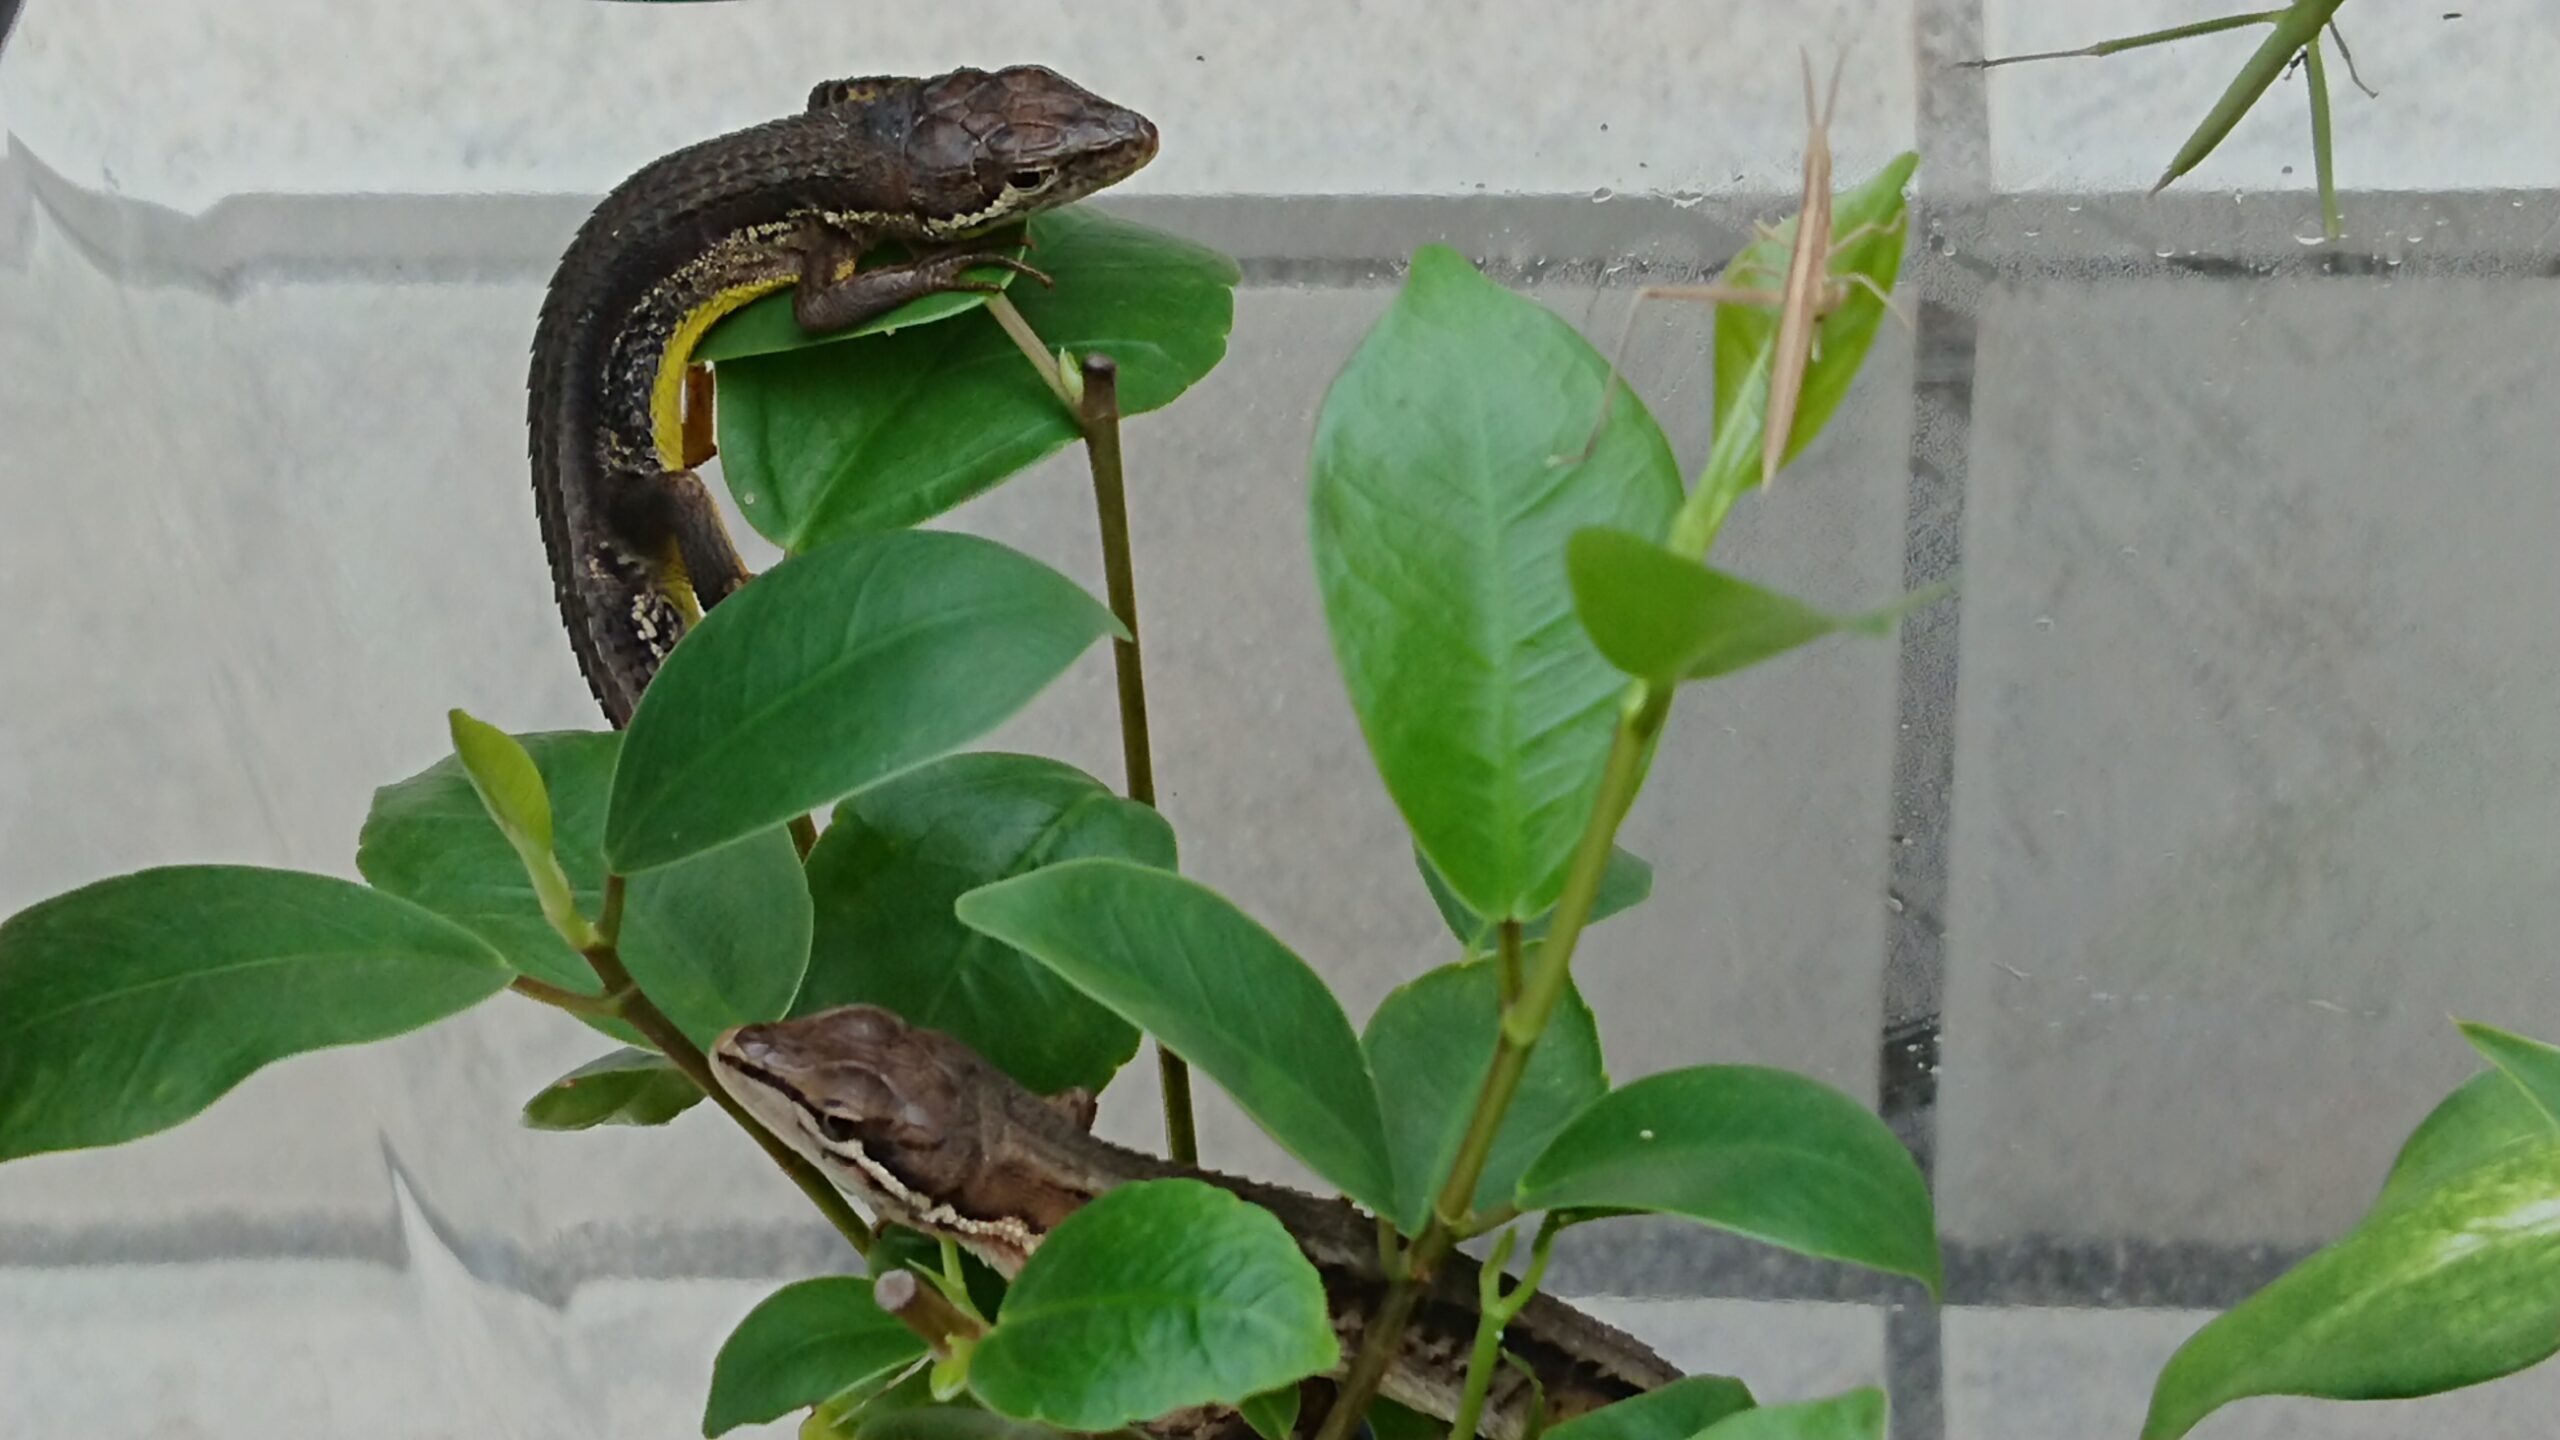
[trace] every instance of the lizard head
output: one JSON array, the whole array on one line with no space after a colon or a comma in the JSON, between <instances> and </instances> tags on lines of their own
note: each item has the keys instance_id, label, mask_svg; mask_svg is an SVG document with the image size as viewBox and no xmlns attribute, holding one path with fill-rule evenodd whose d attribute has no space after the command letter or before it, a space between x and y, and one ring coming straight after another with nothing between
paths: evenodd
<instances>
[{"instance_id":1,"label":"lizard head","mask_svg":"<svg viewBox=\"0 0 2560 1440\"><path fill-rule=\"evenodd\" d=\"M909 1024L887 1009L859 1004L794 1019L735 1027L718 1038L709 1055L714 1078L755 1120L887 1221L961 1239L992 1260L1017 1262L1035 1245L1048 1209L1005 1183L1008 1140L1092 1122L1092 1098L1080 1090L1045 1099L1034 1095L953 1037Z\"/></svg>"},{"instance_id":2,"label":"lizard head","mask_svg":"<svg viewBox=\"0 0 2560 1440\"><path fill-rule=\"evenodd\" d=\"M824 82L811 91L810 110L842 113L903 154L910 212L919 218L928 239L954 239L1070 203L1124 179L1154 158L1159 134L1147 117L1103 98L1046 68L1026 65L990 71L963 68L927 80L869 77Z\"/></svg>"}]
</instances>

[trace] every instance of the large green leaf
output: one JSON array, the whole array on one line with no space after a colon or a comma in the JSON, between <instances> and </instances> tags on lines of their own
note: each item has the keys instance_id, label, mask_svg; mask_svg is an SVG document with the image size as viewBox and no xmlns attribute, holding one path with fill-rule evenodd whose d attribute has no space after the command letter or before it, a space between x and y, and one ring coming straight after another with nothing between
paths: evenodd
<instances>
[{"instance_id":1,"label":"large green leaf","mask_svg":"<svg viewBox=\"0 0 2560 1440\"><path fill-rule=\"evenodd\" d=\"M1418 1233L1461 1144L1496 1046L1500 1012L1495 961L1479 960L1441 967L1390 993L1372 1016L1361 1038L1397 1167L1399 1205L1395 1218L1406 1233ZM1569 987L1530 1059L1471 1202L1483 1211L1508 1202L1522 1172L1565 1125L1608 1091L1596 1021L1576 990Z\"/></svg>"},{"instance_id":2,"label":"large green leaf","mask_svg":"<svg viewBox=\"0 0 2560 1440\"><path fill-rule=\"evenodd\" d=\"M625 734L604 824L607 861L633 874L668 864L785 822L974 739L1015 713L1098 637L1119 629L1108 610L1062 575L1000 544L958 533L909 531L865 536L785 561L723 602L675 649L651 684Z\"/></svg>"},{"instance_id":3,"label":"large green leaf","mask_svg":"<svg viewBox=\"0 0 2560 1440\"><path fill-rule=\"evenodd\" d=\"M1728 493L1759 483L1770 365L1780 319L1776 308L1726 303L1715 308L1714 444L1700 489ZM1918 164L1917 152L1903 152L1864 184L1834 196L1830 275L1863 277L1881 291L1892 291L1908 241L1905 188ZM1868 286L1849 282L1842 303L1818 320L1814 356L1806 367L1785 457L1791 460L1819 433L1852 385L1886 312L1882 300ZM1722 273L1722 284L1776 291L1782 286L1797 223L1792 218L1741 251Z\"/></svg>"},{"instance_id":4,"label":"large green leaf","mask_svg":"<svg viewBox=\"0 0 2560 1440\"><path fill-rule=\"evenodd\" d=\"M719 442L724 475L749 524L779 546L798 553L864 531L917 524L950 509L1080 437L1078 425L1007 335L988 317L967 316L859 341L720 364ZM1121 411L1133 415L1167 405L1223 358L1239 273L1232 260L1204 247L1080 207L1034 218L1032 260L1057 281L1053 291L1029 283L1013 285L1009 298L1048 347L1109 354L1118 364ZM752 306L729 324L753 324ZM760 304L788 307L787 294Z\"/></svg>"},{"instance_id":5,"label":"large green leaf","mask_svg":"<svg viewBox=\"0 0 2560 1440\"><path fill-rule=\"evenodd\" d=\"M1374 1089L1348 1020L1319 977L1276 938L1216 892L1177 875L1120 860L1079 858L969 892L956 905L961 921L1034 957L1218 1081L1249 1115L1291 1153L1376 1214L1394 1215L1396 1190Z\"/></svg>"},{"instance_id":6,"label":"large green leaf","mask_svg":"<svg viewBox=\"0 0 2560 1440\"><path fill-rule=\"evenodd\" d=\"M1848 1097L1809 1078L1766 1067L1719 1064L1660 1073L1617 1089L1577 1117L1531 1165L1520 1181L1519 1202L1525 1209L1580 1208L1675 1213L1809 1255L1844 1260L1919 1279L1935 1293L1940 1283L1940 1261L1927 1185L1909 1153L1880 1120Z\"/></svg>"},{"instance_id":7,"label":"large green leaf","mask_svg":"<svg viewBox=\"0 0 2560 1440\"><path fill-rule=\"evenodd\" d=\"M2458 1027L2469 1042L2523 1092L2556 1128L2560 1130L2560 1048L2479 1022L2458 1022Z\"/></svg>"},{"instance_id":8,"label":"large green leaf","mask_svg":"<svg viewBox=\"0 0 2560 1440\"><path fill-rule=\"evenodd\" d=\"M1585 925L1595 924L1648 899L1654 871L1650 863L1622 848L1613 846ZM1444 922L1471 954L1491 954L1497 947L1499 922L1474 912L1455 894L1417 846L1414 853L1417 867ZM1536 942L1546 935L1551 911L1522 924L1523 941Z\"/></svg>"},{"instance_id":9,"label":"large green leaf","mask_svg":"<svg viewBox=\"0 0 2560 1440\"><path fill-rule=\"evenodd\" d=\"M1547 1432L1549 1440L1690 1440L1701 1431L1727 1417L1752 1408L1756 1402L1741 1380L1716 1375L1692 1375L1558 1425Z\"/></svg>"},{"instance_id":10,"label":"large green leaf","mask_svg":"<svg viewBox=\"0 0 2560 1440\"><path fill-rule=\"evenodd\" d=\"M1576 612L1598 649L1620 670L1657 685L1722 676L1841 630L1885 636L1902 613L1942 597L1945 587L1931 586L1877 609L1851 616L1828 613L1717 570L1631 533L1595 528L1576 533L1568 544L1567 563Z\"/></svg>"},{"instance_id":11,"label":"large green leaf","mask_svg":"<svg viewBox=\"0 0 2560 1440\"><path fill-rule=\"evenodd\" d=\"M1714 1424L1696 1435L1696 1440L1883 1440L1889 1407L1884 1390L1865 1387L1826 1399L1746 1409Z\"/></svg>"},{"instance_id":12,"label":"large green leaf","mask_svg":"<svg viewBox=\"0 0 2560 1440\"><path fill-rule=\"evenodd\" d=\"M781 1017L797 989L810 952L810 905L796 850L778 826L730 846L629 879L618 949L625 966L655 1003L697 1044L707 1044L728 1026ZM493 823L457 758L448 757L417 775L377 790L358 843L357 868L375 887L418 903L480 934L520 972L587 995L600 990L594 972L551 926L517 852ZM585 915L600 914L606 869L601 849L604 817L620 737L610 733L554 732L519 736L549 795L554 849ZM647 1042L622 1022L597 1020L594 1027L636 1046Z\"/></svg>"},{"instance_id":13,"label":"large green leaf","mask_svg":"<svg viewBox=\"0 0 2560 1440\"><path fill-rule=\"evenodd\" d=\"M702 1425L703 1436L716 1436L738 1426L774 1420L792 1410L817 1404L845 1388L888 1373L924 1354L923 1343L903 1323L881 1311L871 1298L871 1279L831 1275L789 1284L755 1306L724 1342L716 1358Z\"/></svg>"},{"instance_id":14,"label":"large green leaf","mask_svg":"<svg viewBox=\"0 0 2560 1440\"><path fill-rule=\"evenodd\" d=\"M521 1119L529 1128L559 1131L583 1130L600 1126L655 1126L665 1124L707 1097L671 1062L657 1052L626 1047L584 1064L553 1081L524 1105Z\"/></svg>"},{"instance_id":15,"label":"large green leaf","mask_svg":"<svg viewBox=\"0 0 2560 1440\"><path fill-rule=\"evenodd\" d=\"M1154 809L1116 795L1099 780L1060 762L1027 755L975 753L950 756L870 788L842 805L807 864L818 917L809 972L793 1011L803 1015L851 1003L881 1004L915 1023L953 1035L1037 1093L1053 1093L1076 1085L1099 1092L1138 1047L1137 1029L1028 956L962 924L952 910L958 896L979 886L1079 856L1115 856L1170 870L1177 860L1173 829Z\"/></svg>"},{"instance_id":16,"label":"large green leaf","mask_svg":"<svg viewBox=\"0 0 2560 1440\"><path fill-rule=\"evenodd\" d=\"M2560 1351L2560 1136L2511 1142L2479 1162L2376 1209L2345 1237L2311 1256L2192 1336L2162 1369L2142 1434L2145 1440L2175 1440L2221 1405L2249 1396L2285 1394L2341 1399L2402 1398L2432 1394L2513 1373Z\"/></svg>"},{"instance_id":17,"label":"large green leaf","mask_svg":"<svg viewBox=\"0 0 2560 1440\"><path fill-rule=\"evenodd\" d=\"M1555 903L1573 846L1591 810L1624 682L1574 622L1563 557L1567 536L1595 524L1659 536L1682 498L1677 467L1667 442L1631 390L1609 379L1608 362L1546 309L1485 279L1454 250L1432 245L1416 253L1407 285L1331 386L1319 417L1313 455L1312 512L1316 567L1334 645L1357 714L1386 785L1431 863L1472 912L1496 918L1533 918ZM1605 385L1615 395L1599 430Z\"/></svg>"},{"instance_id":18,"label":"large green leaf","mask_svg":"<svg viewBox=\"0 0 2560 1440\"><path fill-rule=\"evenodd\" d=\"M403 900L331 877L249 867L189 866L153 869L101 881L37 904L0 924L0 1159L121 1143L169 1128L195 1115L262 1066L299 1053L391 1037L469 1008L513 978L501 957L475 935Z\"/></svg>"},{"instance_id":19,"label":"large green leaf","mask_svg":"<svg viewBox=\"0 0 2560 1440\"><path fill-rule=\"evenodd\" d=\"M1081 1431L1104 1430L1196 1405L1233 1403L1334 1366L1341 1359L1320 1277L1278 1219L1223 1190L1191 1179L1122 1185L1075 1211L1046 1239L1016 1278L997 1325L977 1344L969 1369L972 1390L993 1410Z\"/></svg>"}]
</instances>

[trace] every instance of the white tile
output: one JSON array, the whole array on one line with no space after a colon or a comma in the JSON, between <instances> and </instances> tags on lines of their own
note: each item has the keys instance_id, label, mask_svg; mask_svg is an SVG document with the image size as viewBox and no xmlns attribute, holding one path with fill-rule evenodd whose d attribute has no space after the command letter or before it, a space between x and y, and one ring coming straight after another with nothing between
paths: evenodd
<instances>
[{"instance_id":1,"label":"white tile","mask_svg":"<svg viewBox=\"0 0 2560 1440\"><path fill-rule=\"evenodd\" d=\"M1944 1318L1947 1435L1968 1440L2053 1440L2057 1437L2130 1436L2138 1432L2159 1371L2177 1346L2212 1317L2195 1312L1956 1308ZM2344 1403L2294 1398L2260 1398L2236 1402L2207 1418L2192 1433L2194 1440L2424 1440L2457 1435L2469 1440L2544 1440L2560 1407L2560 1366L2545 1365L2481 1387L2416 1400Z\"/></svg>"},{"instance_id":2,"label":"white tile","mask_svg":"<svg viewBox=\"0 0 2560 1440\"><path fill-rule=\"evenodd\" d=\"M2361 74L2379 98L2357 92L2332 47L2328 66L2338 186L2350 190L2447 190L2549 186L2560 182L2560 98L2543 79L2560 63L2560 13L2545 0L2517 4L2353 6L2339 15ZM1987 80L1995 187L2003 191L2148 189L2267 33L2254 27L2101 58L2062 59L1994 69ZM2217 0L2140 0L2119 4L1989 0L1982 9L1983 40L1991 56L2069 49L2246 10ZM2278 82L2202 166L2177 184L2212 191L2308 191L2313 185L2306 83L2300 73Z\"/></svg>"}]
</instances>

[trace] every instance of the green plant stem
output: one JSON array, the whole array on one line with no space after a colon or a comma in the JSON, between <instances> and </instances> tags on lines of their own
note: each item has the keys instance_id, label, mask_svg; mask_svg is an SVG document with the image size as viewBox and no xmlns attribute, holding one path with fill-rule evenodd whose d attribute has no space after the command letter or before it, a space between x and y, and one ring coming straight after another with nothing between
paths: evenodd
<instances>
[{"instance_id":1,"label":"green plant stem","mask_svg":"<svg viewBox=\"0 0 2560 1440\"><path fill-rule=\"evenodd\" d=\"M1519 1282L1506 1297L1501 1288L1504 1268L1512 1251L1515 1232L1505 1231L1479 1275L1479 1323L1460 1403L1451 1425L1450 1440L1471 1440L1477 1433L1493 1376L1499 1362L1501 1336L1539 1286L1550 1259L1554 1237L1561 1227L1559 1214L1549 1211L1543 1218L1532 1243L1530 1261Z\"/></svg>"},{"instance_id":2,"label":"green plant stem","mask_svg":"<svg viewBox=\"0 0 2560 1440\"><path fill-rule=\"evenodd\" d=\"M982 1321L964 1312L936 1288L923 1282L913 1271L897 1267L873 1281L873 1298L880 1309L903 1323L939 1356L948 1356L958 1345L980 1338L988 1329Z\"/></svg>"},{"instance_id":3,"label":"green plant stem","mask_svg":"<svg viewBox=\"0 0 2560 1440\"><path fill-rule=\"evenodd\" d=\"M1572 955L1591 912L1615 837L1640 785L1647 758L1669 712L1672 691L1638 685L1623 706L1593 810L1574 855L1546 937L1514 1003L1504 1007L1495 1053L1452 1167L1422 1231L1405 1253L1402 1272L1392 1279L1316 1440L1346 1440L1369 1406L1402 1339L1423 1285L1465 1232L1474 1193L1533 1050L1567 987Z\"/></svg>"},{"instance_id":4,"label":"green plant stem","mask_svg":"<svg viewBox=\"0 0 2560 1440\"><path fill-rule=\"evenodd\" d=\"M1522 981L1522 926L1516 919L1507 919L1498 926L1496 959L1499 1004L1506 1010L1518 999Z\"/></svg>"},{"instance_id":5,"label":"green plant stem","mask_svg":"<svg viewBox=\"0 0 2560 1440\"><path fill-rule=\"evenodd\" d=\"M1090 354L1081 358L1081 422L1090 466L1109 606L1127 634L1112 641L1127 793L1151 808L1157 804L1143 670L1119 422L1116 363L1107 355ZM1178 1164L1196 1164L1198 1151L1192 1091L1188 1066L1158 1040L1156 1050L1164 1108L1168 1153Z\"/></svg>"},{"instance_id":6,"label":"green plant stem","mask_svg":"<svg viewBox=\"0 0 2560 1440\"><path fill-rule=\"evenodd\" d=\"M2102 57L2126 51L2239 28L2254 24L2274 23L2283 17L2285 11L2276 10L2224 16L2096 43L2082 48L2030 53L1960 62L1959 68L1987 69L2013 64L2064 58Z\"/></svg>"},{"instance_id":7,"label":"green plant stem","mask_svg":"<svg viewBox=\"0 0 2560 1440\"><path fill-rule=\"evenodd\" d=\"M867 1255L873 1243L872 1231L824 1175L762 1127L716 1080L702 1051L642 992L620 960L614 943L623 910L624 880L618 873L607 877L603 915L595 927L602 939L582 952L611 998L611 1013L630 1024L746 1132L859 1252Z\"/></svg>"},{"instance_id":8,"label":"green plant stem","mask_svg":"<svg viewBox=\"0 0 2560 1440\"><path fill-rule=\"evenodd\" d=\"M611 996L591 996L550 984L529 976L519 975L509 985L510 989L548 1006L577 1015L600 1018L612 1016L615 1012Z\"/></svg>"},{"instance_id":9,"label":"green plant stem","mask_svg":"<svg viewBox=\"0 0 2560 1440\"><path fill-rule=\"evenodd\" d=\"M2322 209L2324 239L2334 242L2343 238L2342 219L2337 202L2335 184L2329 95L2322 48L2316 34L2302 51L2305 60L2316 183Z\"/></svg>"},{"instance_id":10,"label":"green plant stem","mask_svg":"<svg viewBox=\"0 0 2560 1440\"><path fill-rule=\"evenodd\" d=\"M1080 413L1079 399L1070 392L1058 366L1058 361L1004 294L988 296L985 308L1017 346L1071 414Z\"/></svg>"}]
</instances>

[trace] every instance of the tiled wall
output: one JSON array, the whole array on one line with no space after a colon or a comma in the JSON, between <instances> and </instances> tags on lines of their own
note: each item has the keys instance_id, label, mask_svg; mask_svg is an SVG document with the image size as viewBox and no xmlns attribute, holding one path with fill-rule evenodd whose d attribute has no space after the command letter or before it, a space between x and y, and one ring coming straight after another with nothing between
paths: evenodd
<instances>
[{"instance_id":1,"label":"tiled wall","mask_svg":"<svg viewBox=\"0 0 2560 1440\"><path fill-rule=\"evenodd\" d=\"M1613 333L1638 275L1695 272L1786 203L1802 127L1795 54L1854 42L1835 140L1847 176L1915 143L1924 151L1904 326L1889 326L1839 421L1723 543L1737 569L1843 606L1960 570L1962 595L1887 643L1836 641L1685 699L1627 840L1658 865L1655 900L1593 934L1582 973L1621 1078L1711 1057L1793 1066L1877 1102L1933 1163L1956 1303L1660 1224L1588 1231L1557 1277L1688 1365L1737 1371L1775 1399L1890 1378L1906 1438L2130 1434L2158 1363L2197 1323L2353 1218L2409 1125L2473 1067L2448 1012L2559 1035L2560 649L2554 646L2560 199L2560 2L2344 11L2373 100L2337 98L2349 242L2316 249L2297 81L2192 180L2151 201L2141 190L2253 40L1977 75L1946 62L2195 19L2214 6L1910 3L1392 6L948 5L934 17L826 3L628 6L477 0L425 10L316 0L33 0L0 58L0 610L0 913L112 871L190 858L347 872L369 790L437 758L449 704L521 729L596 723L547 598L519 432L525 346L548 267L594 192L670 145L792 106L818 76L1037 56L1154 115L1168 148L1114 204L1234 251L1248 271L1228 361L1128 439L1160 780L1191 872L1230 893L1323 968L1357 1015L1443 946L1341 694L1305 556L1304 456L1316 403L1415 244L1448 239L1594 334ZM755 1296L837 1256L739 1136L698 1114L657 1135L534 1136L511 1122L523 1096L594 1048L578 1027L501 1003L398 1043L277 1066L188 1126L133 1146L0 1168L0 1435L689 1435L712 1347ZM2543 1435L2560 1371L2453 1397L2357 1410L2253 1401L2200 1435ZM1067 456L957 517L1099 587L1078 460ZM1706 316L1668 310L1640 325L1629 368L1691 464L1703 454ZM1118 774L1107 663L1097 652L994 741ZM1231 1168L1297 1173L1212 1096L1209 1151ZM1108 1131L1146 1137L1153 1076L1137 1066L1106 1100Z\"/></svg>"}]
</instances>

